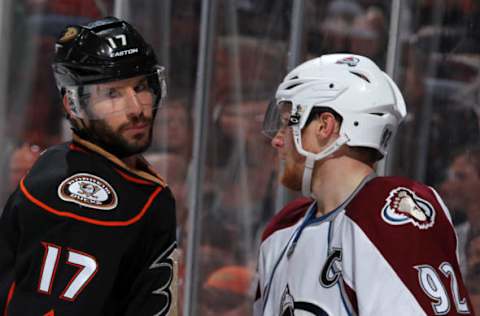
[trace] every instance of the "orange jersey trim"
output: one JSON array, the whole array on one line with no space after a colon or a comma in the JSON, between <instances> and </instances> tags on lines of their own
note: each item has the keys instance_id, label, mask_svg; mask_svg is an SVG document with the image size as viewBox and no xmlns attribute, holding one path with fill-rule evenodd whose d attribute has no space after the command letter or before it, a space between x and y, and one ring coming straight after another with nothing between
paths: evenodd
<instances>
[{"instance_id":1,"label":"orange jersey trim","mask_svg":"<svg viewBox=\"0 0 480 316\"><path fill-rule=\"evenodd\" d=\"M115 227L128 226L135 223L141 219L151 205L156 196L162 191L162 187L158 187L150 196L141 211L135 216L129 220L123 221L107 221L97 220L67 212L57 210L49 206L37 199L29 193L27 189L24 184L24 177L20 183L20 188L24 195L33 203L46 211L54 214L58 216L70 218L80 221L89 223L95 225L102 226Z\"/></svg>"},{"instance_id":2,"label":"orange jersey trim","mask_svg":"<svg viewBox=\"0 0 480 316\"><path fill-rule=\"evenodd\" d=\"M7 298L7 299L4 312L4 316L7 316L8 314L8 307L11 300L12 300L15 289L16 284L13 282L8 293Z\"/></svg>"},{"instance_id":3,"label":"orange jersey trim","mask_svg":"<svg viewBox=\"0 0 480 316\"><path fill-rule=\"evenodd\" d=\"M139 184L148 185L153 185L153 183L148 181L136 178L129 175L117 169L113 169L122 176L125 180Z\"/></svg>"},{"instance_id":4,"label":"orange jersey trim","mask_svg":"<svg viewBox=\"0 0 480 316\"><path fill-rule=\"evenodd\" d=\"M84 149L72 143L69 144L69 149L72 150L82 152L87 152Z\"/></svg>"},{"instance_id":5,"label":"orange jersey trim","mask_svg":"<svg viewBox=\"0 0 480 316\"><path fill-rule=\"evenodd\" d=\"M145 185L154 185L154 182L136 178L125 173L115 168L114 170L118 173L126 180L135 183ZM73 143L69 143L69 149L75 151L83 152L86 153L87 151ZM165 186L165 184L161 178L162 182L161 185Z\"/></svg>"},{"instance_id":6,"label":"orange jersey trim","mask_svg":"<svg viewBox=\"0 0 480 316\"><path fill-rule=\"evenodd\" d=\"M162 186L166 186L165 181L156 174L151 172L151 170L145 171L129 167L126 163L117 157L100 147L88 141L81 138L75 134L73 134L73 141L83 146L90 151L94 152L104 157L118 166L144 179L149 180Z\"/></svg>"}]
</instances>

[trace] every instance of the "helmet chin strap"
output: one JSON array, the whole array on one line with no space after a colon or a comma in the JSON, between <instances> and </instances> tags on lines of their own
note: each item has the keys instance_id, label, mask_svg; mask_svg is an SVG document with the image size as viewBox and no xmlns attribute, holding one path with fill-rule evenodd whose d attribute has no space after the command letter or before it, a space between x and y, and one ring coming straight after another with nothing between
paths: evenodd
<instances>
[{"instance_id":1,"label":"helmet chin strap","mask_svg":"<svg viewBox=\"0 0 480 316\"><path fill-rule=\"evenodd\" d=\"M306 157L305 165L303 174L302 183L302 194L307 197L314 197L312 193L312 178L313 170L315 162L325 158L333 153L339 149L342 145L346 144L349 140L346 135L340 135L336 140L320 152L316 154L306 151L302 149L300 153Z\"/></svg>"},{"instance_id":2,"label":"helmet chin strap","mask_svg":"<svg viewBox=\"0 0 480 316\"><path fill-rule=\"evenodd\" d=\"M307 197L313 197L311 191L311 181L313 170L315 163L315 159L314 154L308 153L306 157L305 165L303 174L302 183L302 195L306 196Z\"/></svg>"}]
</instances>

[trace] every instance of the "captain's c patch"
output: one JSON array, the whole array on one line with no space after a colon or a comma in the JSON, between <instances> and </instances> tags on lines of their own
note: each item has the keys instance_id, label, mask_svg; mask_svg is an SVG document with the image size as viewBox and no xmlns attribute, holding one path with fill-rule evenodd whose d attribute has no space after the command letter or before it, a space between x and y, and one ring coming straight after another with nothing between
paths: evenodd
<instances>
[{"instance_id":1,"label":"captain's c patch","mask_svg":"<svg viewBox=\"0 0 480 316\"><path fill-rule=\"evenodd\" d=\"M403 187L398 187L391 191L381 212L381 215L384 221L392 225L401 225L410 223L421 229L428 229L434 225L435 215L435 210L429 202L419 197L410 189Z\"/></svg>"},{"instance_id":2,"label":"captain's c patch","mask_svg":"<svg viewBox=\"0 0 480 316\"><path fill-rule=\"evenodd\" d=\"M117 195L112 186L102 178L86 173L78 173L64 180L58 188L58 195L63 201L73 202L86 207L104 210L112 210L117 206L118 202Z\"/></svg>"}]
</instances>

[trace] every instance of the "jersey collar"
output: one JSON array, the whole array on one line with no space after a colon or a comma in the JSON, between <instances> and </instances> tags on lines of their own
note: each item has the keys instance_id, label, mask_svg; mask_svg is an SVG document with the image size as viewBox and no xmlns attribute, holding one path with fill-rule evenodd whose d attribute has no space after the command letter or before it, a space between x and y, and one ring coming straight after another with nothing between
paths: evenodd
<instances>
[{"instance_id":1,"label":"jersey collar","mask_svg":"<svg viewBox=\"0 0 480 316\"><path fill-rule=\"evenodd\" d=\"M164 180L157 172L155 172L151 166L143 156L138 155L138 160L137 165L141 166L141 168L132 168L126 165L122 160L95 144L86 140L75 134L73 134L72 141L75 145L78 145L83 148L89 151L94 152L102 156L119 167L145 180L153 182L158 184L164 187L166 184Z\"/></svg>"}]
</instances>

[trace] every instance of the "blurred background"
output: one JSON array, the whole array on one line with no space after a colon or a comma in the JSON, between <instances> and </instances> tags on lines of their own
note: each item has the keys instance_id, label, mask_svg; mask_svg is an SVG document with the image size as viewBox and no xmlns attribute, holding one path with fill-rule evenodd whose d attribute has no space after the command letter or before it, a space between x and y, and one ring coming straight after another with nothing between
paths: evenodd
<instances>
[{"instance_id":1,"label":"blurred background","mask_svg":"<svg viewBox=\"0 0 480 316\"><path fill-rule=\"evenodd\" d=\"M369 56L391 75L405 94L409 115L397 134L390 156L378 166L378 173L407 176L425 182L440 192L450 210L458 236L461 267L476 310L480 314L480 169L479 113L480 107L480 3L473 0L178 0L1 0L0 8L0 167L4 179L0 187L2 204L45 147L70 139L70 130L64 118L50 66L55 39L66 24L83 23L102 16L113 15L125 19L135 26L154 47L161 62L168 70L168 100L158 113L153 144L146 157L167 181L177 198L179 244L181 252L181 287L180 300L184 315L250 315L253 292L252 282L261 232L266 222L287 201L296 197L277 183L279 164L268 139L261 134L263 114L283 76L297 64L325 53L350 52Z\"/></svg>"}]
</instances>

